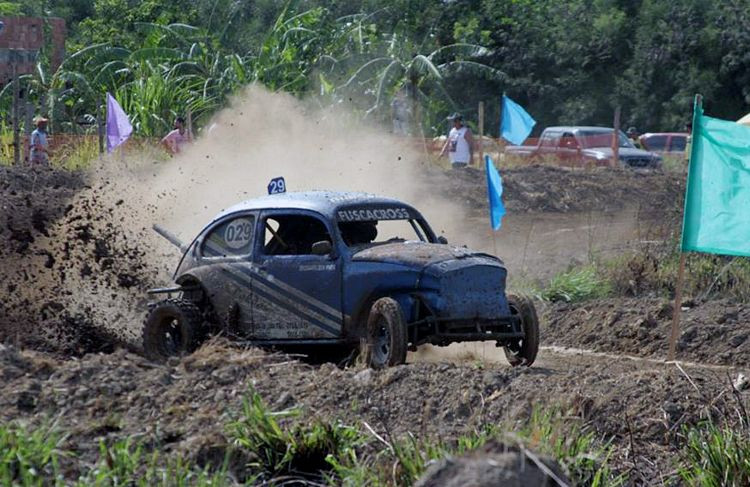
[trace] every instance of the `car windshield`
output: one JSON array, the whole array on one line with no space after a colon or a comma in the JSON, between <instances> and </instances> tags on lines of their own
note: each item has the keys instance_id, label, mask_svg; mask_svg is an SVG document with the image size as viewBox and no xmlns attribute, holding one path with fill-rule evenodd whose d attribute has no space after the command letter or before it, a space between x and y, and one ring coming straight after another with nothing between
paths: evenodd
<instances>
[{"instance_id":1,"label":"car windshield","mask_svg":"<svg viewBox=\"0 0 750 487\"><path fill-rule=\"evenodd\" d=\"M612 139L613 129L603 129L601 130L584 130L579 132L579 136L585 148L597 148L612 147ZM619 132L619 148L635 148L635 147L623 132Z\"/></svg>"},{"instance_id":2,"label":"car windshield","mask_svg":"<svg viewBox=\"0 0 750 487\"><path fill-rule=\"evenodd\" d=\"M338 226L343 240L348 247L366 247L395 242L416 241L427 242L429 237L420 221L411 219L368 220L347 222L339 222Z\"/></svg>"}]
</instances>

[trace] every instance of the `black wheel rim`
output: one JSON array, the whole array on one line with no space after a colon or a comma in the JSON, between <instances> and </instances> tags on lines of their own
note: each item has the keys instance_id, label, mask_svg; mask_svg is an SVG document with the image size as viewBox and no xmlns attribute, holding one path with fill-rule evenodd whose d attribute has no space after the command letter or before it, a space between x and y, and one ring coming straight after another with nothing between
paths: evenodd
<instances>
[{"instance_id":1,"label":"black wheel rim","mask_svg":"<svg viewBox=\"0 0 750 487\"><path fill-rule=\"evenodd\" d=\"M161 331L161 345L162 350L166 356L170 356L179 355L182 351L182 331L179 319L172 317L166 319L162 322Z\"/></svg>"},{"instance_id":2,"label":"black wheel rim","mask_svg":"<svg viewBox=\"0 0 750 487\"><path fill-rule=\"evenodd\" d=\"M510 351L513 355L519 357L523 348L524 340L522 337L517 339L513 339L508 342L506 349ZM524 318L521 314L520 311L514 303L509 303L509 307L512 315L519 317L521 323L521 327L525 332L525 327Z\"/></svg>"},{"instance_id":3,"label":"black wheel rim","mask_svg":"<svg viewBox=\"0 0 750 487\"><path fill-rule=\"evenodd\" d=\"M389 328L385 319L384 318L380 318L377 324L373 341L373 362L378 365L383 365L387 363L390 357L391 351L391 337Z\"/></svg>"}]
</instances>

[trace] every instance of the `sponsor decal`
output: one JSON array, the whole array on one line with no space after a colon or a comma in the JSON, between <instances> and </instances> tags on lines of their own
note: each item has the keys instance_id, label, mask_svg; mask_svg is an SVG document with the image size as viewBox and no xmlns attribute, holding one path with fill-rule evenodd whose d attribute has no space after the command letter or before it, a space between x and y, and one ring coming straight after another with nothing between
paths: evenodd
<instances>
[{"instance_id":1,"label":"sponsor decal","mask_svg":"<svg viewBox=\"0 0 750 487\"><path fill-rule=\"evenodd\" d=\"M330 271L335 270L335 264L304 264L299 266L298 270L302 272L311 271Z\"/></svg>"},{"instance_id":2,"label":"sponsor decal","mask_svg":"<svg viewBox=\"0 0 750 487\"><path fill-rule=\"evenodd\" d=\"M392 207L390 208L378 208L346 209L339 210L337 213L338 220L342 222L375 221L382 220L404 220L412 218L407 208L399 207Z\"/></svg>"}]
</instances>

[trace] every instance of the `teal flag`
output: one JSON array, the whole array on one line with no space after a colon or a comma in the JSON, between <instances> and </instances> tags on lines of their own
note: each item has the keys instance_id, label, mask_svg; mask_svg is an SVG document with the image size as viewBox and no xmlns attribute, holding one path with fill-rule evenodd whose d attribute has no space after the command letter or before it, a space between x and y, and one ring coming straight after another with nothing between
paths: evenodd
<instances>
[{"instance_id":1,"label":"teal flag","mask_svg":"<svg viewBox=\"0 0 750 487\"><path fill-rule=\"evenodd\" d=\"M682 241L682 250L742 256L750 256L750 127L731 122L704 116L698 97L696 97L693 119L692 141L686 194Z\"/></svg>"}]
</instances>

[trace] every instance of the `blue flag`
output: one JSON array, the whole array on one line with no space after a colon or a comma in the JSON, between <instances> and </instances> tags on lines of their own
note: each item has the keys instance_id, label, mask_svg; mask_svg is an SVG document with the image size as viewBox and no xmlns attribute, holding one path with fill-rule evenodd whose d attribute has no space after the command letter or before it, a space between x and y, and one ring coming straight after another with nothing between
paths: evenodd
<instances>
[{"instance_id":1,"label":"blue flag","mask_svg":"<svg viewBox=\"0 0 750 487\"><path fill-rule=\"evenodd\" d=\"M488 194L490 214L491 229L496 230L500 229L502 217L507 213L502 202L502 196L503 190L501 177L489 155L485 155L486 171L488 186Z\"/></svg>"},{"instance_id":2,"label":"blue flag","mask_svg":"<svg viewBox=\"0 0 750 487\"><path fill-rule=\"evenodd\" d=\"M522 107L503 94L502 101L500 131L500 136L504 138L513 144L517 145L521 145L531 132L536 122Z\"/></svg>"}]
</instances>

